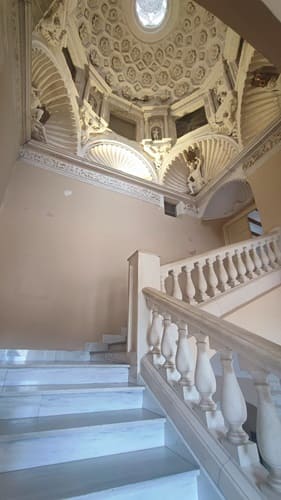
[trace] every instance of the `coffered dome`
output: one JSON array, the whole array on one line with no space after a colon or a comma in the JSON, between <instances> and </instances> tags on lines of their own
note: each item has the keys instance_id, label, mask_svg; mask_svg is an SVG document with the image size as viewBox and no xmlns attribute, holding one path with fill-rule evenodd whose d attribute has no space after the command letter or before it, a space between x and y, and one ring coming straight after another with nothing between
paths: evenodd
<instances>
[{"instance_id":1,"label":"coffered dome","mask_svg":"<svg viewBox=\"0 0 281 500\"><path fill-rule=\"evenodd\" d=\"M76 20L77 30L89 64L106 82L115 94L139 105L146 104L171 104L191 94L201 86L222 54L225 42L226 26L216 18L197 4L189 0L113 0L106 2L102 0L81 0L76 10ZM173 9L173 13L169 16L169 9Z\"/></svg>"}]
</instances>

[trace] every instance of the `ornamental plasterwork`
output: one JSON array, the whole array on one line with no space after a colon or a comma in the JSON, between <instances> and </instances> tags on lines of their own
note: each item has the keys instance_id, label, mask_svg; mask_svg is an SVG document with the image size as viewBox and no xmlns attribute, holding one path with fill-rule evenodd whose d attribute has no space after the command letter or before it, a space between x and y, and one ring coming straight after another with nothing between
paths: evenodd
<instances>
[{"instance_id":1,"label":"ornamental plasterwork","mask_svg":"<svg viewBox=\"0 0 281 500\"><path fill-rule=\"evenodd\" d=\"M158 140L144 139L142 142L144 152L148 154L152 159L154 163L156 170L160 169L163 163L164 158L168 154L171 149L172 145L172 141L170 138L166 138Z\"/></svg>"},{"instance_id":2,"label":"ornamental plasterwork","mask_svg":"<svg viewBox=\"0 0 281 500\"><path fill-rule=\"evenodd\" d=\"M85 152L85 155L88 159L97 164L124 172L128 174L148 180L155 181L157 180L156 173L151 163L141 154L135 149L128 145L123 144L116 140L108 139L103 137L101 140L96 140L89 144L88 148Z\"/></svg>"},{"instance_id":3,"label":"ornamental plasterwork","mask_svg":"<svg viewBox=\"0 0 281 500\"><path fill-rule=\"evenodd\" d=\"M90 139L93 135L104 133L107 129L108 124L96 113L91 105L88 101L84 100L84 101L79 110L80 119L81 135L81 142L82 146L86 144Z\"/></svg>"},{"instance_id":4,"label":"ornamental plasterwork","mask_svg":"<svg viewBox=\"0 0 281 500\"><path fill-rule=\"evenodd\" d=\"M160 178L162 183L168 187L173 189L179 192L194 195L198 195L204 186L225 170L229 164L237 155L239 151L237 143L231 138L225 136L209 134L205 136L194 138L188 145L185 142L177 144L172 149L163 163Z\"/></svg>"},{"instance_id":5,"label":"ornamental plasterwork","mask_svg":"<svg viewBox=\"0 0 281 500\"><path fill-rule=\"evenodd\" d=\"M66 30L66 24L67 6L68 0L55 0L40 23L37 29L40 34L46 39L50 46L56 47L60 47L65 44L67 31Z\"/></svg>"},{"instance_id":6,"label":"ornamental plasterwork","mask_svg":"<svg viewBox=\"0 0 281 500\"><path fill-rule=\"evenodd\" d=\"M238 103L236 91L234 89L234 83L231 78L229 69L226 61L223 61L223 72L220 78L215 83L215 84L211 90L210 88L205 97L205 108L208 121L213 132L237 137L237 128L236 115Z\"/></svg>"},{"instance_id":7,"label":"ornamental plasterwork","mask_svg":"<svg viewBox=\"0 0 281 500\"><path fill-rule=\"evenodd\" d=\"M252 171L259 166L259 160L268 153L274 150L281 150L281 122L279 121L265 136L258 141L258 145L255 144L250 150L248 154L246 159L244 159L243 164L243 170L246 172Z\"/></svg>"},{"instance_id":8,"label":"ornamental plasterwork","mask_svg":"<svg viewBox=\"0 0 281 500\"><path fill-rule=\"evenodd\" d=\"M79 181L107 189L136 198L140 200L148 202L163 208L163 195L147 188L127 182L123 180L90 169L85 166L81 167L70 161L60 159L45 153L37 152L27 147L24 147L21 152L21 157L33 165L46 170L79 180Z\"/></svg>"},{"instance_id":9,"label":"ornamental plasterwork","mask_svg":"<svg viewBox=\"0 0 281 500\"><path fill-rule=\"evenodd\" d=\"M47 140L45 128L41 120L44 114L44 109L40 97L40 93L39 89L32 85L31 98L31 137L41 142L47 142Z\"/></svg>"},{"instance_id":10,"label":"ornamental plasterwork","mask_svg":"<svg viewBox=\"0 0 281 500\"><path fill-rule=\"evenodd\" d=\"M210 70L218 61L223 51L226 31L226 26L213 16L198 5L189 0L180 0L179 16L173 28L165 38L152 44L141 41L135 36L126 22L125 3L120 0L106 2L99 0L79 0L76 12L76 24L80 40L88 59L89 64L95 68L111 88L114 93L140 106L148 103L153 104L172 103L192 93L202 85L208 75Z\"/></svg>"}]
</instances>

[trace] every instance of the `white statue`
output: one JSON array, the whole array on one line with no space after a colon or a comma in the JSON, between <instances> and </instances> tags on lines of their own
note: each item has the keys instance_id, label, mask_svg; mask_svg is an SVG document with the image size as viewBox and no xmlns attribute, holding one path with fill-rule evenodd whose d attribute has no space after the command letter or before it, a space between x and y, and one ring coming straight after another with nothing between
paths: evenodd
<instances>
[{"instance_id":1,"label":"white statue","mask_svg":"<svg viewBox=\"0 0 281 500\"><path fill-rule=\"evenodd\" d=\"M188 192L193 195L197 194L201 190L205 183L203 172L203 159L199 149L195 147L189 147L188 151L184 151L184 155L186 163L189 168L189 174L187 178L187 184Z\"/></svg>"}]
</instances>

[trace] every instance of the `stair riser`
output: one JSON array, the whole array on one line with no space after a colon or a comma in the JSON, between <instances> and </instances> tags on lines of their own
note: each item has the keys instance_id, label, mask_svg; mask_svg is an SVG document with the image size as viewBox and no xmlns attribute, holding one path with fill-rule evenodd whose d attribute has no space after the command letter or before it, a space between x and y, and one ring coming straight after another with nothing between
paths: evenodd
<instances>
[{"instance_id":1,"label":"stair riser","mask_svg":"<svg viewBox=\"0 0 281 500\"><path fill-rule=\"evenodd\" d=\"M109 362L124 363L128 363L128 353L126 352L116 352L96 353L92 352L90 355L91 359L91 361L98 362Z\"/></svg>"},{"instance_id":2,"label":"stair riser","mask_svg":"<svg viewBox=\"0 0 281 500\"><path fill-rule=\"evenodd\" d=\"M122 487L83 495L76 496L72 496L70 500L77 500L81 499L86 500L143 500L157 500L161 498L161 500L171 500L171 498L194 500L198 500L198 486L196 477L191 478L186 474L182 474L180 475L170 476L159 479L143 482Z\"/></svg>"},{"instance_id":3,"label":"stair riser","mask_svg":"<svg viewBox=\"0 0 281 500\"><path fill-rule=\"evenodd\" d=\"M0 387L6 386L27 385L77 384L109 383L124 383L128 382L128 368L115 366L109 367L81 367L72 367L48 367L18 368L0 368Z\"/></svg>"},{"instance_id":4,"label":"stair riser","mask_svg":"<svg viewBox=\"0 0 281 500\"><path fill-rule=\"evenodd\" d=\"M116 454L162 446L164 445L164 424L163 420L131 422L90 427L32 433L15 436L3 436L0 440L0 472L23 469L45 465L104 456L111 454Z\"/></svg>"},{"instance_id":5,"label":"stair riser","mask_svg":"<svg viewBox=\"0 0 281 500\"><path fill-rule=\"evenodd\" d=\"M35 361L43 361L47 362L56 361L77 361L75 362L84 361L90 361L90 353L86 351L78 351L56 350L33 350L11 349L0 349L0 360L6 363L10 363L22 361L34 362Z\"/></svg>"},{"instance_id":6,"label":"stair riser","mask_svg":"<svg viewBox=\"0 0 281 500\"><path fill-rule=\"evenodd\" d=\"M55 395L45 394L25 396L0 396L0 419L21 418L77 413L108 411L142 408L143 392L134 390L135 391L109 391L93 393L77 394L57 394Z\"/></svg>"}]
</instances>

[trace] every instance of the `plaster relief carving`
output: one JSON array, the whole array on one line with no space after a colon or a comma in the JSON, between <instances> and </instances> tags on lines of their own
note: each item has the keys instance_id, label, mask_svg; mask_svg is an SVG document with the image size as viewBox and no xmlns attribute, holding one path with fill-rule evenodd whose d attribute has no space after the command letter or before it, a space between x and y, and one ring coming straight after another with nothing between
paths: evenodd
<instances>
[{"instance_id":1,"label":"plaster relief carving","mask_svg":"<svg viewBox=\"0 0 281 500\"><path fill-rule=\"evenodd\" d=\"M39 25L38 30L51 46L57 47L61 47L65 43L66 35L66 2L63 0L58 0L52 4L51 8L46 15Z\"/></svg>"},{"instance_id":2,"label":"plaster relief carving","mask_svg":"<svg viewBox=\"0 0 281 500\"><path fill-rule=\"evenodd\" d=\"M243 171L254 171L258 161L259 160L273 149L277 149L280 150L281 146L281 123L279 122L276 126L273 131L268 134L263 139L258 141L257 145L255 145L244 160L243 165Z\"/></svg>"},{"instance_id":3,"label":"plaster relief carving","mask_svg":"<svg viewBox=\"0 0 281 500\"><path fill-rule=\"evenodd\" d=\"M223 74L212 89L208 93L205 100L205 108L208 121L213 131L218 133L236 136L236 118L237 104L238 104L236 91L233 89L232 84L227 72L227 66L225 62L223 62L223 66L224 70Z\"/></svg>"},{"instance_id":4,"label":"plaster relief carving","mask_svg":"<svg viewBox=\"0 0 281 500\"><path fill-rule=\"evenodd\" d=\"M231 138L224 136L215 136L211 134L205 137L198 138L195 143L188 145L184 143L175 145L164 159L161 170L160 179L165 185L181 193L188 193L195 196L202 190L203 186L213 179L225 169L237 154L239 149L237 143Z\"/></svg>"},{"instance_id":5,"label":"plaster relief carving","mask_svg":"<svg viewBox=\"0 0 281 500\"><path fill-rule=\"evenodd\" d=\"M272 90L277 88L279 81L280 74L279 73L274 67L270 66L265 66L260 68L253 73L253 75L251 83L252 87L258 88L262 88Z\"/></svg>"},{"instance_id":6,"label":"plaster relief carving","mask_svg":"<svg viewBox=\"0 0 281 500\"><path fill-rule=\"evenodd\" d=\"M94 111L93 106L93 101L88 102L84 100L79 112L80 114L81 138L81 144L84 145L88 142L91 137L96 134L100 134L105 132L107 128L107 123ZM95 101L94 105L96 105Z\"/></svg>"},{"instance_id":7,"label":"plaster relief carving","mask_svg":"<svg viewBox=\"0 0 281 500\"><path fill-rule=\"evenodd\" d=\"M146 139L142 141L143 149L152 159L157 170L160 170L162 166L164 158L168 154L171 149L172 145L172 141L170 138L166 138L162 139L162 137L157 140L155 134L152 140ZM153 127L152 132L156 133L158 138L158 132L159 127Z\"/></svg>"},{"instance_id":8,"label":"plaster relief carving","mask_svg":"<svg viewBox=\"0 0 281 500\"><path fill-rule=\"evenodd\" d=\"M141 186L132 184L128 181L109 176L86 167L78 166L70 161L60 159L42 152L42 153L31 150L33 149L24 148L21 152L21 157L36 166L68 177L75 178L80 181L124 194L153 204L162 207L163 205L163 195Z\"/></svg>"},{"instance_id":9,"label":"plaster relief carving","mask_svg":"<svg viewBox=\"0 0 281 500\"><path fill-rule=\"evenodd\" d=\"M33 84L31 95L31 134L33 139L43 142L47 142L46 137L46 133L44 125L41 121L44 114L44 109L40 99L40 92Z\"/></svg>"}]
</instances>

